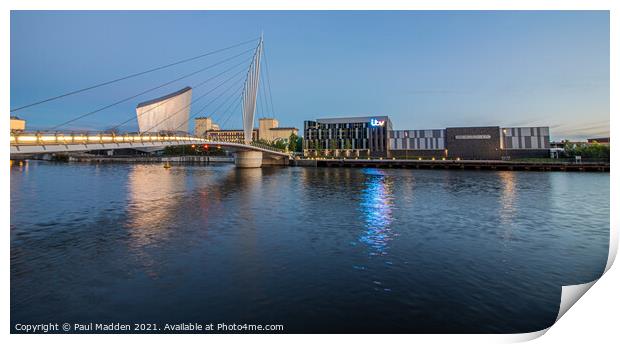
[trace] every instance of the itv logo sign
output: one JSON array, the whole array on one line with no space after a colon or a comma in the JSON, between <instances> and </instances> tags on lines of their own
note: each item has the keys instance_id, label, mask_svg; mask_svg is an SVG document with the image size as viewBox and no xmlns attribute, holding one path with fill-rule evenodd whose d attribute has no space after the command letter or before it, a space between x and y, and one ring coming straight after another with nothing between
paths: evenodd
<instances>
[{"instance_id":1,"label":"itv logo sign","mask_svg":"<svg viewBox=\"0 0 620 344\"><path fill-rule=\"evenodd\" d=\"M385 120L378 120L374 118L373 117L370 121L370 125L376 127L383 127L385 124Z\"/></svg>"}]
</instances>

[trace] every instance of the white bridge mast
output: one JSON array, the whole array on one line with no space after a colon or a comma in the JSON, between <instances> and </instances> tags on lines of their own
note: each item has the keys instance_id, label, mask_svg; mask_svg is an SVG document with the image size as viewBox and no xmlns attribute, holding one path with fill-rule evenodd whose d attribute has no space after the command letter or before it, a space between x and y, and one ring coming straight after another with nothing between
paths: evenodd
<instances>
[{"instance_id":1,"label":"white bridge mast","mask_svg":"<svg viewBox=\"0 0 620 344\"><path fill-rule=\"evenodd\" d=\"M242 115L244 135L244 143L249 145L252 141L252 134L254 127L254 118L256 110L257 93L259 88L260 68L260 62L262 54L263 44L263 37L261 33L260 40L248 71L243 90L242 109Z\"/></svg>"}]
</instances>

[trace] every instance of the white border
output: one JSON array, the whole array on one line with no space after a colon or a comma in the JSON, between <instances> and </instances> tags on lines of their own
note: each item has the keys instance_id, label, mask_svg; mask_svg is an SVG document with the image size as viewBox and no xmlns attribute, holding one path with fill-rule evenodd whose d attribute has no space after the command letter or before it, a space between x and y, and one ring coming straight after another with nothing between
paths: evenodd
<instances>
[{"instance_id":1,"label":"white border","mask_svg":"<svg viewBox=\"0 0 620 344\"><path fill-rule=\"evenodd\" d=\"M69 335L38 336L8 335L10 323L9 282L10 253L9 226L9 193L5 193L2 204L6 243L2 247L3 256L2 273L3 278L2 293L3 310L0 319L0 326L7 339L19 342L42 340L57 343L90 341L95 342L147 340L153 342L167 342L171 340L234 342L238 340L269 343L276 342L313 342L327 340L350 341L375 343L380 340L409 343L415 341L446 343L461 342L472 343L524 341L535 338L549 331L548 336L543 336L540 340L549 342L617 338L616 330L619 305L617 289L620 279L618 268L610 269L617 253L618 239L618 215L612 211L611 220L610 253L605 273L598 283L563 288L561 309L564 311L590 287L594 290L575 306L576 311L566 313L558 323L549 329L534 333L510 335L276 335L180 335L153 336L149 335L83 335L79 336ZM326 10L387 10L478 10L483 9L506 10L610 10L611 34L611 72L610 95L618 94L618 46L619 28L618 1L592 0L588 1L566 0L562 1L546 0L507 0L489 1L479 0L465 1L461 0L411 1L384 0L380 1L360 0L350 2L338 0L298 0L294 1L280 0L245 1L233 0L216 2L200 0L152 0L142 3L138 1L131 3L122 0L72 1L68 0L46 1L11 0L1 2L2 58L3 83L0 99L6 113L10 107L9 101L10 65L9 50L10 10L55 9L85 9L162 10L166 9L187 10L241 10L272 10L276 9L299 10L305 9ZM611 209L618 209L618 185L617 170L611 169ZM0 133L0 140L8 141L8 121L4 120ZM2 177L2 190L9 190L10 176L5 172ZM611 96L610 113L617 115L618 101ZM616 132L617 120L610 115L610 132ZM3 162L9 160L8 144L2 150ZM612 165L618 158L617 150L612 150Z\"/></svg>"}]
</instances>

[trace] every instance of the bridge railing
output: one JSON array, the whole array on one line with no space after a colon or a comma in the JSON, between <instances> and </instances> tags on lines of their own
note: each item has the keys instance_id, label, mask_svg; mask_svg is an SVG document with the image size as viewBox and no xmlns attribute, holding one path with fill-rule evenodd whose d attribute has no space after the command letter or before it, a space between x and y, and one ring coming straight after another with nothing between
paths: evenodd
<instances>
[{"instance_id":1,"label":"bridge railing","mask_svg":"<svg viewBox=\"0 0 620 344\"><path fill-rule=\"evenodd\" d=\"M135 144L158 143L167 143L165 142L180 144L187 142L187 144L196 143L214 143L221 144L229 141L225 141L180 134L156 133L129 133L89 132L72 133L70 132L45 132L41 131L33 132L12 131L10 135L10 142L11 146L38 146L61 145L72 145L77 144L81 145L96 144L121 144L128 143ZM250 145L264 150L281 153L287 153L286 151L275 147L257 142L251 142ZM230 143L245 145L243 141L236 142L231 140Z\"/></svg>"},{"instance_id":2,"label":"bridge railing","mask_svg":"<svg viewBox=\"0 0 620 344\"><path fill-rule=\"evenodd\" d=\"M57 145L80 144L97 144L120 143L135 143L158 142L180 142L189 141L194 142L198 141L205 142L211 142L208 139L186 135L149 133L128 133L122 134L94 132L78 133L66 133L58 132L54 133L44 132L11 132L10 139L11 145Z\"/></svg>"},{"instance_id":3,"label":"bridge railing","mask_svg":"<svg viewBox=\"0 0 620 344\"><path fill-rule=\"evenodd\" d=\"M278 148L256 141L251 141L250 144L252 146L266 150L282 153L287 153L287 151L283 149ZM216 136L213 136L213 141L216 141L232 143L243 145L245 145L245 143L244 139L236 138L224 138Z\"/></svg>"},{"instance_id":4,"label":"bridge railing","mask_svg":"<svg viewBox=\"0 0 620 344\"><path fill-rule=\"evenodd\" d=\"M267 150L275 151L277 152L286 153L286 151L282 149L277 148L272 146L261 143L260 142L252 141L250 144L250 145Z\"/></svg>"}]
</instances>

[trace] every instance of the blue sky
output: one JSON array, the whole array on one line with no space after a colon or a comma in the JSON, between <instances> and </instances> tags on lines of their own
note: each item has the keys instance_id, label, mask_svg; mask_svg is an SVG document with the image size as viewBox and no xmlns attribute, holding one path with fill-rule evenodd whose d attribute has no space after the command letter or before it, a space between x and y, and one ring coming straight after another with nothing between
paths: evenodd
<instances>
[{"instance_id":1,"label":"blue sky","mask_svg":"<svg viewBox=\"0 0 620 344\"><path fill-rule=\"evenodd\" d=\"M264 34L275 114L283 126L303 127L303 120L332 116L389 115L396 129L421 129L476 125L522 126L537 125L550 126L553 139L609 136L609 15L607 11L435 12L414 11L346 12L35 12L13 11L11 15L11 108L52 96L238 43ZM245 46L168 69L16 112L32 129L44 129L142 91L238 53L252 46ZM224 69L228 65L223 65L72 123L63 129L104 129L134 116L136 103L195 84ZM241 114L239 110L228 117L226 127L241 127ZM192 106L192 115L218 93L214 92ZM209 115L219 104L215 102L200 115ZM124 129L135 130L137 122L133 121ZM264 104L262 114L271 115ZM203 92L218 83L204 86ZM202 94L195 88L194 98Z\"/></svg>"}]
</instances>

